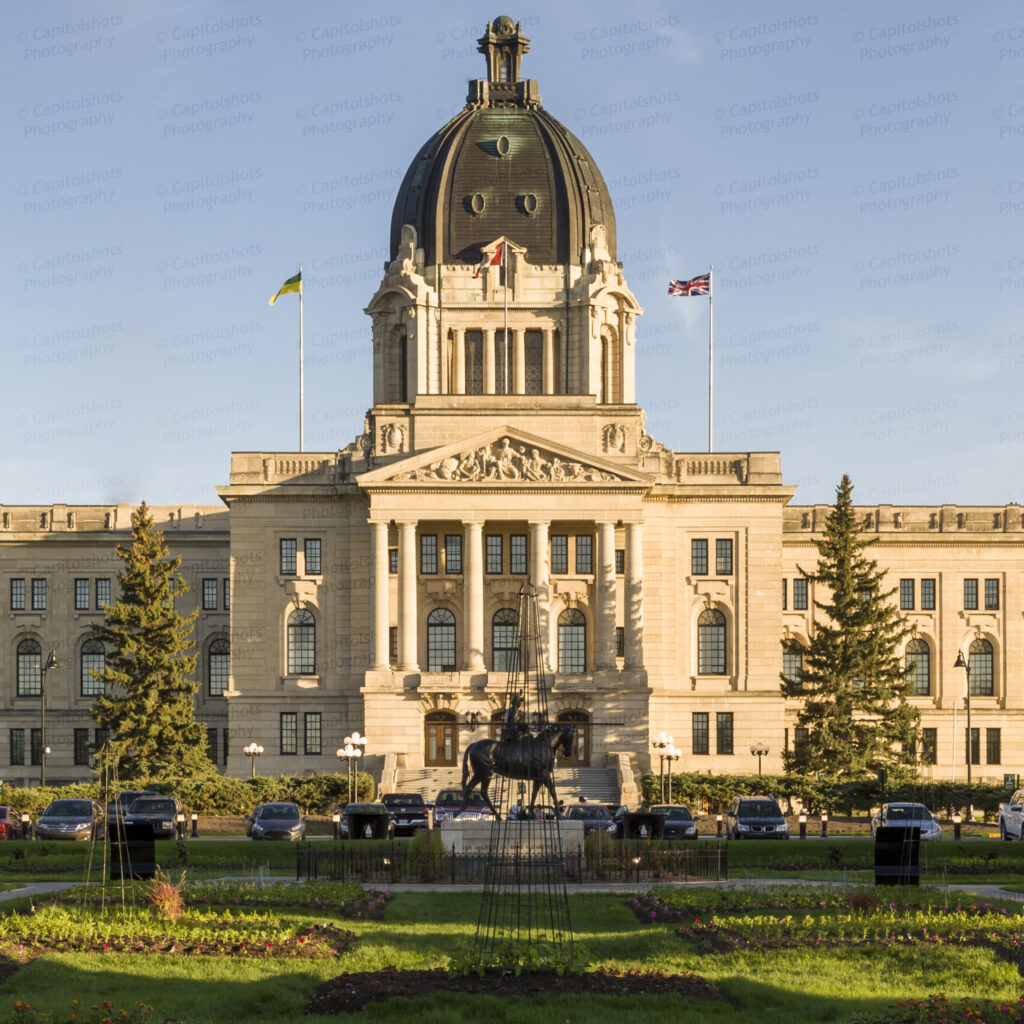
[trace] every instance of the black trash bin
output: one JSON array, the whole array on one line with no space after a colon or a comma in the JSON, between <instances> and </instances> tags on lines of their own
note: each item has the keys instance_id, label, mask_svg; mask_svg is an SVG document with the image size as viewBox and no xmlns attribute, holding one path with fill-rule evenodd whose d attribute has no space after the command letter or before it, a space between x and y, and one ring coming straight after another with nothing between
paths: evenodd
<instances>
[{"instance_id":1,"label":"black trash bin","mask_svg":"<svg viewBox=\"0 0 1024 1024\"><path fill-rule=\"evenodd\" d=\"M365 812L351 811L344 816L348 827L348 836L352 839L362 839L366 838L379 839L386 839L390 837L390 815L377 812Z\"/></svg>"},{"instance_id":2,"label":"black trash bin","mask_svg":"<svg viewBox=\"0 0 1024 1024\"><path fill-rule=\"evenodd\" d=\"M131 879L150 879L154 877L157 869L155 854L155 836L152 824L146 823L135 823L127 824L122 821L108 823L108 833L110 841L110 880Z\"/></svg>"},{"instance_id":3,"label":"black trash bin","mask_svg":"<svg viewBox=\"0 0 1024 1024\"><path fill-rule=\"evenodd\" d=\"M665 816L661 814L631 812L623 815L623 839L659 839L663 838L665 821Z\"/></svg>"},{"instance_id":4,"label":"black trash bin","mask_svg":"<svg viewBox=\"0 0 1024 1024\"><path fill-rule=\"evenodd\" d=\"M919 885L920 879L919 854L921 829L917 827L900 827L886 826L875 829L875 885Z\"/></svg>"}]
</instances>

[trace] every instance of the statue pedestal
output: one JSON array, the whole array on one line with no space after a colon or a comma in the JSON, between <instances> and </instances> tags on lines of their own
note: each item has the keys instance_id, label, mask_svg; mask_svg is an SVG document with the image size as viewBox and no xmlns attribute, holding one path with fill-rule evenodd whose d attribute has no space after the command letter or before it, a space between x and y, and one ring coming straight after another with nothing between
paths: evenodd
<instances>
[{"instance_id":1,"label":"statue pedestal","mask_svg":"<svg viewBox=\"0 0 1024 1024\"><path fill-rule=\"evenodd\" d=\"M540 858L549 854L557 826L560 835L563 857L575 857L582 852L584 832L583 821L562 821L557 825L551 821L515 821L511 822L467 821L449 819L442 822L440 832L446 850L469 856L485 856L490 852L492 830L501 828L504 832L503 852L507 855L517 853L524 858Z\"/></svg>"}]
</instances>

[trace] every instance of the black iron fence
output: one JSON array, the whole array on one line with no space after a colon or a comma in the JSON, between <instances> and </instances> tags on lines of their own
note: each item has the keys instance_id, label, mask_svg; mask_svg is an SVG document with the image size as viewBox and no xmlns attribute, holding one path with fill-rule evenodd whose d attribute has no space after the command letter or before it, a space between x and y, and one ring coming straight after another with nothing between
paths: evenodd
<instances>
[{"instance_id":1,"label":"black iron fence","mask_svg":"<svg viewBox=\"0 0 1024 1024\"><path fill-rule=\"evenodd\" d=\"M498 864L486 854L474 855L444 851L417 851L402 843L371 844L354 841L344 841L332 844L298 844L296 879L347 881L376 884L483 884L488 875L499 869L506 875L509 868L526 879L535 872L550 879L552 866L565 883L649 883L724 880L728 875L727 844L707 841L665 848L643 841L614 843L612 851L588 856L582 851L567 853L554 865L532 858L515 858L507 864Z\"/></svg>"}]
</instances>

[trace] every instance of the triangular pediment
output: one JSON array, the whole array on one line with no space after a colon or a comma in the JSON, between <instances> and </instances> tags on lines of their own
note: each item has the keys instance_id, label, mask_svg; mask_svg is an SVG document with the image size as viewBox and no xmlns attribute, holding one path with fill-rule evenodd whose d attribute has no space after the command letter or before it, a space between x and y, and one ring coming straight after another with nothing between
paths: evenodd
<instances>
[{"instance_id":1,"label":"triangular pediment","mask_svg":"<svg viewBox=\"0 0 1024 1024\"><path fill-rule=\"evenodd\" d=\"M604 484L648 485L650 477L608 461L508 426L500 426L470 438L420 453L360 475L358 479L360 486L401 483L428 483L525 485Z\"/></svg>"}]
</instances>

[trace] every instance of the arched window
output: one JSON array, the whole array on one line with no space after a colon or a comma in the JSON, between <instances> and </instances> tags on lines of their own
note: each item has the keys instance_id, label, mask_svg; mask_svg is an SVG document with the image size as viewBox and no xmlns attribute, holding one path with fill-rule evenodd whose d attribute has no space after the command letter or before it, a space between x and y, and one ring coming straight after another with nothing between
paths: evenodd
<instances>
[{"instance_id":1,"label":"arched window","mask_svg":"<svg viewBox=\"0 0 1024 1024\"><path fill-rule=\"evenodd\" d=\"M723 613L714 609L707 609L698 617L698 674L726 674L726 621Z\"/></svg>"},{"instance_id":2,"label":"arched window","mask_svg":"<svg viewBox=\"0 0 1024 1024\"><path fill-rule=\"evenodd\" d=\"M483 332L478 329L466 329L464 336L465 364L465 393L478 395L483 393Z\"/></svg>"},{"instance_id":3,"label":"arched window","mask_svg":"<svg viewBox=\"0 0 1024 1024\"><path fill-rule=\"evenodd\" d=\"M621 376L621 359L617 337L613 329L609 327L604 327L601 333L601 403L620 403L622 399Z\"/></svg>"},{"instance_id":4,"label":"arched window","mask_svg":"<svg viewBox=\"0 0 1024 1024\"><path fill-rule=\"evenodd\" d=\"M927 642L920 638L912 638L907 645L905 655L905 664L908 671L907 679L910 684L910 692L914 695L928 696L931 692L930 669L930 650Z\"/></svg>"},{"instance_id":5,"label":"arched window","mask_svg":"<svg viewBox=\"0 0 1024 1024\"><path fill-rule=\"evenodd\" d=\"M41 673L42 664L41 647L38 641L31 639L25 639L18 644L16 655L17 660L16 665L17 696L39 696L42 690Z\"/></svg>"},{"instance_id":6,"label":"arched window","mask_svg":"<svg viewBox=\"0 0 1024 1024\"><path fill-rule=\"evenodd\" d=\"M586 672L586 621L584 616L578 609L566 609L560 615L558 621L558 672L566 674L580 674Z\"/></svg>"},{"instance_id":7,"label":"arched window","mask_svg":"<svg viewBox=\"0 0 1024 1024\"><path fill-rule=\"evenodd\" d=\"M515 610L506 608L498 610L492 618L492 670L497 672L501 671L505 672L512 671L517 667L517 616Z\"/></svg>"},{"instance_id":8,"label":"arched window","mask_svg":"<svg viewBox=\"0 0 1024 1024\"><path fill-rule=\"evenodd\" d=\"M590 717L587 713L580 711L566 711L557 715L557 723L570 723L574 725L573 753L567 757L560 755L557 762L562 766L569 767L588 767L590 763Z\"/></svg>"},{"instance_id":9,"label":"arched window","mask_svg":"<svg viewBox=\"0 0 1024 1024\"><path fill-rule=\"evenodd\" d=\"M803 651L793 648L783 650L783 675L788 683L802 689L803 657Z\"/></svg>"},{"instance_id":10,"label":"arched window","mask_svg":"<svg viewBox=\"0 0 1024 1024\"><path fill-rule=\"evenodd\" d=\"M543 333L538 330L526 330L524 337L525 381L525 393L534 395L543 393Z\"/></svg>"},{"instance_id":11,"label":"arched window","mask_svg":"<svg viewBox=\"0 0 1024 1024\"><path fill-rule=\"evenodd\" d=\"M979 638L973 641L969 649L969 691L971 696L992 696L994 692L993 659L993 649L991 643L987 640Z\"/></svg>"},{"instance_id":12,"label":"arched window","mask_svg":"<svg viewBox=\"0 0 1024 1024\"><path fill-rule=\"evenodd\" d=\"M456 668L456 618L450 610L439 608L429 614L427 621L428 672L454 672Z\"/></svg>"},{"instance_id":13,"label":"arched window","mask_svg":"<svg viewBox=\"0 0 1024 1024\"><path fill-rule=\"evenodd\" d=\"M83 643L80 656L80 691L82 696L87 697L102 695L105 691L105 683L103 679L96 676L94 672L101 676L105 668L105 653L103 645L99 640L89 639Z\"/></svg>"},{"instance_id":14,"label":"arched window","mask_svg":"<svg viewBox=\"0 0 1024 1024\"><path fill-rule=\"evenodd\" d=\"M400 403L407 402L407 337L405 327L399 326L394 328L386 346L384 363L385 381L385 401L392 403Z\"/></svg>"},{"instance_id":15,"label":"arched window","mask_svg":"<svg viewBox=\"0 0 1024 1024\"><path fill-rule=\"evenodd\" d=\"M208 648L207 659L207 668L208 690L210 696L222 696L228 688L230 672L230 644L226 639L220 638L212 641Z\"/></svg>"},{"instance_id":16,"label":"arched window","mask_svg":"<svg viewBox=\"0 0 1024 1024\"><path fill-rule=\"evenodd\" d=\"M454 713L443 711L429 712L425 717L425 743L424 758L426 766L449 766L457 764L456 719Z\"/></svg>"},{"instance_id":17,"label":"arched window","mask_svg":"<svg viewBox=\"0 0 1024 1024\"><path fill-rule=\"evenodd\" d=\"M312 613L305 609L297 609L289 616L287 628L287 674L292 675L311 675L316 673L316 621Z\"/></svg>"}]
</instances>

